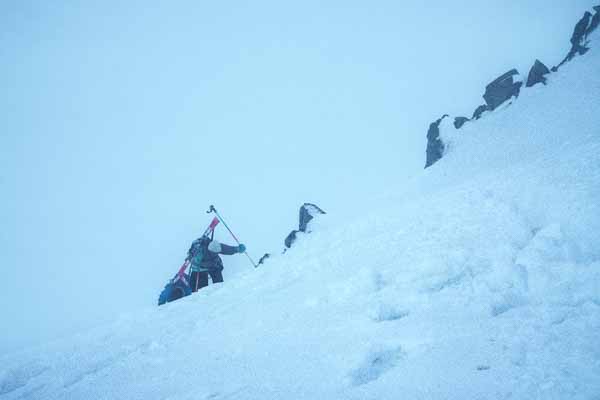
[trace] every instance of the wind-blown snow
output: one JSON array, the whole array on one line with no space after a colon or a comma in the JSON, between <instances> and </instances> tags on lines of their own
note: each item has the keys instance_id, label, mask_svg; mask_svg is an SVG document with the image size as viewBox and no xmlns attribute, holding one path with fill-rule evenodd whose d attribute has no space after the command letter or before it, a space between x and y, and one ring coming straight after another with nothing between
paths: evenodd
<instances>
[{"instance_id":1,"label":"wind-blown snow","mask_svg":"<svg viewBox=\"0 0 600 400\"><path fill-rule=\"evenodd\" d=\"M349 224L330 224L326 215L314 221L313 233L302 236L287 254L270 258L263 267L179 301L122 318L111 325L24 352L9 355L0 360L0 399L313 399L598 399L600 395L600 204L600 75L600 52L594 47L585 57L578 58L550 76L548 85L527 89L515 103L462 128L454 137L443 139L450 144L445 157L399 193L372 207L372 211Z\"/></svg>"}]
</instances>

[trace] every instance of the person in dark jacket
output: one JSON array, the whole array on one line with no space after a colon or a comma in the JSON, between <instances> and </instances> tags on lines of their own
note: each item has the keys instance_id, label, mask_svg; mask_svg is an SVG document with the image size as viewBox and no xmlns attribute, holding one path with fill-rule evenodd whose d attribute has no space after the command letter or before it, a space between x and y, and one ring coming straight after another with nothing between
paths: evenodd
<instances>
[{"instance_id":1,"label":"person in dark jacket","mask_svg":"<svg viewBox=\"0 0 600 400\"><path fill-rule=\"evenodd\" d=\"M190 286L194 292L204 287L208 286L208 276L209 274L213 283L218 283L223 282L222 271L224 267L219 254L228 255L245 252L246 248L243 244L236 246L231 246L220 243L205 236L203 236L193 242L188 252L187 260L189 260L191 264Z\"/></svg>"}]
</instances>

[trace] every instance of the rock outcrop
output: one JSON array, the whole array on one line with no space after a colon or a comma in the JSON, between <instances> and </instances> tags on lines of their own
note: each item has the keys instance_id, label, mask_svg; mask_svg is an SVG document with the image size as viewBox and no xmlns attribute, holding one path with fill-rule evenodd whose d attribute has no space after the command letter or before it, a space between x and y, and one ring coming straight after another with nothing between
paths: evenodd
<instances>
[{"instance_id":1,"label":"rock outcrop","mask_svg":"<svg viewBox=\"0 0 600 400\"><path fill-rule=\"evenodd\" d=\"M594 13L586 11L583 17L576 24L570 40L571 48L561 63L549 70L547 66L537 59L529 72L525 87L531 87L539 83L546 84L547 80L546 76L552 72L556 72L561 66L570 61L577 55L583 55L589 51L589 35L600 26L600 5L593 7ZM466 122L479 120L486 111L492 112L510 99L518 97L522 88L523 82L514 78L520 74L515 68L498 77L487 86L483 97L486 103L479 106L474 111L471 119L464 117L456 117L453 124L455 129L461 129ZM443 157L445 145L441 139L440 122L449 115L444 115L443 117L431 123L427 135L426 161L425 168L429 167Z\"/></svg>"},{"instance_id":2,"label":"rock outcrop","mask_svg":"<svg viewBox=\"0 0 600 400\"><path fill-rule=\"evenodd\" d=\"M483 96L490 111L493 111L506 101L514 97L518 97L522 83L521 81L515 81L514 76L520 74L516 69L512 69L499 77L486 86L486 90Z\"/></svg>"},{"instance_id":3,"label":"rock outcrop","mask_svg":"<svg viewBox=\"0 0 600 400\"><path fill-rule=\"evenodd\" d=\"M590 12L586 12L582 18L578 22L575 26L572 36L570 40L571 44L571 49L563 60L556 66L552 68L552 72L555 72L567 62L571 61L576 55L584 55L589 49L587 41L588 36L594 31L595 31L600 24L600 6L595 6L594 9L595 13L593 16Z\"/></svg>"},{"instance_id":4,"label":"rock outcrop","mask_svg":"<svg viewBox=\"0 0 600 400\"><path fill-rule=\"evenodd\" d=\"M453 123L456 129L460 129L466 122L470 121L470 119L466 117L455 117L454 122L455 123Z\"/></svg>"},{"instance_id":5,"label":"rock outcrop","mask_svg":"<svg viewBox=\"0 0 600 400\"><path fill-rule=\"evenodd\" d=\"M266 253L259 259L258 264L258 265L262 265L267 259L271 257L271 255L270 253Z\"/></svg>"},{"instance_id":6,"label":"rock outcrop","mask_svg":"<svg viewBox=\"0 0 600 400\"><path fill-rule=\"evenodd\" d=\"M298 230L293 230L286 238L284 242L286 249L290 248L295 241L297 237L297 233L302 232L306 233L310 232L309 227L309 222L313 219L315 215L321 214L325 214L327 213L314 204L310 203L305 203L300 207L299 214L299 226Z\"/></svg>"},{"instance_id":7,"label":"rock outcrop","mask_svg":"<svg viewBox=\"0 0 600 400\"><path fill-rule=\"evenodd\" d=\"M485 104L478 106L475 110L472 117L472 120L478 120L485 111L488 111L488 106Z\"/></svg>"},{"instance_id":8,"label":"rock outcrop","mask_svg":"<svg viewBox=\"0 0 600 400\"><path fill-rule=\"evenodd\" d=\"M426 163L425 168L429 167L442 158L444 149L444 145L439 136L440 136L439 126L444 118L448 117L448 115L444 115L439 119L435 122L431 123L428 131L427 136L428 141L426 153Z\"/></svg>"},{"instance_id":9,"label":"rock outcrop","mask_svg":"<svg viewBox=\"0 0 600 400\"><path fill-rule=\"evenodd\" d=\"M545 75L550 74L550 71L545 64L538 60L537 59L529 72L528 77L526 84L526 87L531 87L539 83L546 84L547 79L546 79Z\"/></svg>"}]
</instances>

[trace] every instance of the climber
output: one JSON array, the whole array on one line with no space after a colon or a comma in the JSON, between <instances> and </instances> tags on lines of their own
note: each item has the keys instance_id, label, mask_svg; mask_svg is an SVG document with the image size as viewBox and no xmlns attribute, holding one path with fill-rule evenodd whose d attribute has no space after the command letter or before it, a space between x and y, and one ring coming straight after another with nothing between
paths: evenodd
<instances>
[{"instance_id":1,"label":"climber","mask_svg":"<svg viewBox=\"0 0 600 400\"><path fill-rule=\"evenodd\" d=\"M242 243L237 246L231 246L223 244L206 236L202 236L201 238L194 240L189 250L186 260L190 260L191 266L190 285L193 293L202 288L208 286L208 276L209 274L213 283L218 283L223 282L222 271L224 267L219 254L228 255L245 252L246 248Z\"/></svg>"}]
</instances>

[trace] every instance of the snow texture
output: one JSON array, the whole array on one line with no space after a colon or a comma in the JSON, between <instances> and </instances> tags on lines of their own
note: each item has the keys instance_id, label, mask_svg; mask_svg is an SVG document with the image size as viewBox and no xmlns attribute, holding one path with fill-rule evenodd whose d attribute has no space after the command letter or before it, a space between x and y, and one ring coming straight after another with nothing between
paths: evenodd
<instances>
[{"instance_id":1,"label":"snow texture","mask_svg":"<svg viewBox=\"0 0 600 400\"><path fill-rule=\"evenodd\" d=\"M445 157L393 196L381 201L353 222L342 225L328 224L328 215L319 219L319 229L301 238L285 255L273 256L268 265L165 306L122 317L110 325L37 348L4 356L0 361L0 399L12 399L398 399L600 399L600 199L600 74L600 53L594 46L585 57L576 59L548 77L547 86L539 85L523 92L518 103L485 115L477 124L466 124L457 136L444 140L451 145Z\"/></svg>"}]
</instances>

